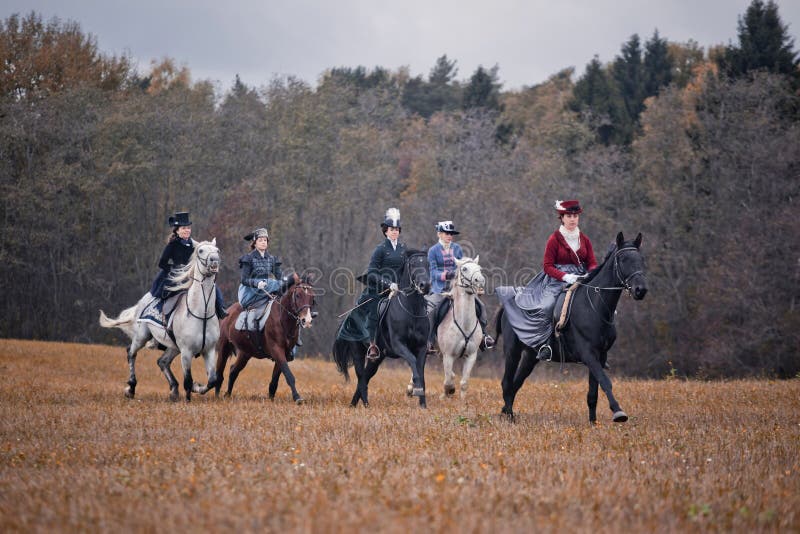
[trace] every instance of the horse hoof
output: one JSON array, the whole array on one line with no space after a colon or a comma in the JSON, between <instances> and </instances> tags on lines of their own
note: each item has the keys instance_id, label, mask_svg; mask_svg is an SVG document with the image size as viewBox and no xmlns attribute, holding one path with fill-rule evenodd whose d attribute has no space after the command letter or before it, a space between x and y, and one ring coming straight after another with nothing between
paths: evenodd
<instances>
[{"instance_id":1,"label":"horse hoof","mask_svg":"<svg viewBox=\"0 0 800 534\"><path fill-rule=\"evenodd\" d=\"M413 390L414 390L413 386L409 385L408 387L407 385L406 394L409 398L410 397L413 395Z\"/></svg>"},{"instance_id":2,"label":"horse hoof","mask_svg":"<svg viewBox=\"0 0 800 534\"><path fill-rule=\"evenodd\" d=\"M305 400L301 397L297 397L299 398L295 399L295 403L298 405L302 405L305 404Z\"/></svg>"},{"instance_id":3,"label":"horse hoof","mask_svg":"<svg viewBox=\"0 0 800 534\"><path fill-rule=\"evenodd\" d=\"M414 396L421 397L425 395L424 389L415 387L414 389L413 387L412 396Z\"/></svg>"},{"instance_id":4,"label":"horse hoof","mask_svg":"<svg viewBox=\"0 0 800 534\"><path fill-rule=\"evenodd\" d=\"M613 422L617 422L620 423L625 422L629 419L627 415L624 411L620 410L613 414Z\"/></svg>"},{"instance_id":5,"label":"horse hoof","mask_svg":"<svg viewBox=\"0 0 800 534\"><path fill-rule=\"evenodd\" d=\"M124 390L124 394L126 398L132 399L135 397L135 393L131 390L130 386L127 386Z\"/></svg>"},{"instance_id":6,"label":"horse hoof","mask_svg":"<svg viewBox=\"0 0 800 534\"><path fill-rule=\"evenodd\" d=\"M445 395L450 396L454 395L456 390L455 386L453 385L445 385L444 388Z\"/></svg>"}]
</instances>

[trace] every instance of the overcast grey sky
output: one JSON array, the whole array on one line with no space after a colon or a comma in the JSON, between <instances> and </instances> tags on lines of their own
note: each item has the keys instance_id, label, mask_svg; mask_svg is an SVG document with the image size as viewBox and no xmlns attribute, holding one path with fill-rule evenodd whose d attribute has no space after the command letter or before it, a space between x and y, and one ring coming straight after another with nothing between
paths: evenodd
<instances>
[{"instance_id":1,"label":"overcast grey sky","mask_svg":"<svg viewBox=\"0 0 800 534\"><path fill-rule=\"evenodd\" d=\"M79 22L84 32L94 34L103 53L128 54L138 62L140 72L147 72L151 60L168 56L190 69L193 80L204 79L219 81L222 89L229 87L236 74L249 86L262 86L275 76L294 75L314 85L320 74L330 67L380 66L393 70L406 65L412 74L427 76L436 59L443 54L457 61L459 79L467 79L480 64L487 68L497 64L504 90L537 84L565 67L574 66L579 74L596 53L604 63L613 59L626 39L635 32L646 41L657 27L661 36L678 43L693 39L704 47L736 41L737 17L744 13L751 0L409 0L388 2L377 0L0 0L0 15L4 19L13 13L26 14L34 9L47 20L54 16ZM778 0L779 12L795 41L796 51L800 45L800 0Z\"/></svg>"}]
</instances>

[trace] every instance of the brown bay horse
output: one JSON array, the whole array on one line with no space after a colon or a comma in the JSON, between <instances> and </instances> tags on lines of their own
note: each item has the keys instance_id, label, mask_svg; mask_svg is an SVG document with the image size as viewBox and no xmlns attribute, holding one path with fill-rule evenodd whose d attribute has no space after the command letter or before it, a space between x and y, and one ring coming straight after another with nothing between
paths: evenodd
<instances>
[{"instance_id":1,"label":"brown bay horse","mask_svg":"<svg viewBox=\"0 0 800 534\"><path fill-rule=\"evenodd\" d=\"M221 323L219 340L217 344L217 380L215 392L218 397L224 377L224 368L229 357L235 352L236 358L231 366L225 398L230 396L235 382L239 374L251 358L263 359L267 358L274 361L272 376L269 386L269 399L274 399L281 372L290 386L294 403L301 404L305 401L296 390L295 378L289 367L287 358L296 344L299 336L300 328L310 328L316 312L312 311L315 304L313 281L311 275L306 275L301 278L294 274L295 284L273 302L264 329L258 333L238 330L235 328L236 318L244 311L238 302L232 305L228 310L229 315Z\"/></svg>"}]
</instances>

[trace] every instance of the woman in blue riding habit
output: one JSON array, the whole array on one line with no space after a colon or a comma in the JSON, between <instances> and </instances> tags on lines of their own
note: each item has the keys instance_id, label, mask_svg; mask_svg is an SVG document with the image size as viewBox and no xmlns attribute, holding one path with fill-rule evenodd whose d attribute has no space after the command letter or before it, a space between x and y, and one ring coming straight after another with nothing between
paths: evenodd
<instances>
[{"instance_id":1,"label":"woman in blue riding habit","mask_svg":"<svg viewBox=\"0 0 800 534\"><path fill-rule=\"evenodd\" d=\"M294 283L294 277L290 277L286 280L282 279L281 263L277 257L272 255L267 252L269 245L269 234L266 228L259 228L243 237L245 241L250 241L251 252L242 256L239 260L239 264L241 271L240 285L238 291L238 298L243 310L255 306L270 298L269 294L279 293L284 291Z\"/></svg>"},{"instance_id":2,"label":"woman in blue riding habit","mask_svg":"<svg viewBox=\"0 0 800 534\"><path fill-rule=\"evenodd\" d=\"M170 274L176 269L184 266L192 256L195 246L195 241L191 239L192 227L188 212L178 212L173 216L169 216L168 223L172 230L158 263L160 270L152 284L149 294L162 301L173 294L167 287ZM222 295L219 286L214 285L216 289L215 308L217 316L221 319L227 316ZM157 307L161 310L161 302Z\"/></svg>"},{"instance_id":3,"label":"woman in blue riding habit","mask_svg":"<svg viewBox=\"0 0 800 534\"><path fill-rule=\"evenodd\" d=\"M435 227L437 232L438 242L429 249L428 256L431 284L431 293L426 299L429 304L431 327L429 339L429 352L433 352L433 348L436 338L436 328L438 324L438 318L447 313L444 308L439 313L439 307L445 300L443 293L448 290L456 274L456 268L455 259L463 259L463 251L459 244L453 241L455 235L461 234L456 229L452 221L439 221ZM483 333L483 339L480 345L481 350L494 348L494 339L486 333L486 329L488 321L483 303L476 298L476 311Z\"/></svg>"}]
</instances>

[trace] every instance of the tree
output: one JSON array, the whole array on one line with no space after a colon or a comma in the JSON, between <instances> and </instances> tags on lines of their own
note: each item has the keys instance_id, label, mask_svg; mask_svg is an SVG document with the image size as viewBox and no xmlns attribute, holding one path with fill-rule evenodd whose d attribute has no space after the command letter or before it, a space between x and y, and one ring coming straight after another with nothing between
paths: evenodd
<instances>
[{"instance_id":1,"label":"tree","mask_svg":"<svg viewBox=\"0 0 800 534\"><path fill-rule=\"evenodd\" d=\"M124 57L109 57L99 53L95 37L83 34L78 23L70 21L62 23L57 17L44 24L40 15L32 12L22 19L15 13L0 24L0 95L18 99L36 98L84 85L105 90L117 90L123 88L128 80L131 69L130 61Z\"/></svg>"},{"instance_id":2,"label":"tree","mask_svg":"<svg viewBox=\"0 0 800 534\"><path fill-rule=\"evenodd\" d=\"M569 104L570 109L580 113L597 133L599 140L605 144L624 142L626 132L622 126L627 119L625 108L616 86L612 79L608 75L596 55L587 66L585 73L577 81L573 90L573 97Z\"/></svg>"},{"instance_id":3,"label":"tree","mask_svg":"<svg viewBox=\"0 0 800 534\"><path fill-rule=\"evenodd\" d=\"M492 69L487 70L480 66L475 71L464 89L462 106L464 109L479 108L497 111L501 110L500 100L499 96L501 84L497 82L499 66L495 65Z\"/></svg>"},{"instance_id":4,"label":"tree","mask_svg":"<svg viewBox=\"0 0 800 534\"><path fill-rule=\"evenodd\" d=\"M455 60L451 61L444 55L437 59L435 66L431 69L427 83L420 76L410 79L405 83L403 90L403 106L411 112L416 113L427 119L436 112L443 111L453 111L459 107L461 100L461 87L454 79L458 71Z\"/></svg>"},{"instance_id":5,"label":"tree","mask_svg":"<svg viewBox=\"0 0 800 534\"><path fill-rule=\"evenodd\" d=\"M797 53L793 50L794 41L789 35L787 26L782 22L778 13L778 6L771 0L764 4L763 0L753 0L743 17L738 18L738 46L729 45L726 49L720 64L724 72L733 77L740 77L753 70L765 70L769 72L792 76L796 81L798 78L798 64Z\"/></svg>"},{"instance_id":6,"label":"tree","mask_svg":"<svg viewBox=\"0 0 800 534\"><path fill-rule=\"evenodd\" d=\"M672 80L673 65L669 52L669 46L667 40L660 37L656 29L651 39L646 42L645 47L643 65L643 91L645 98L657 95L661 88L669 85Z\"/></svg>"}]
</instances>

